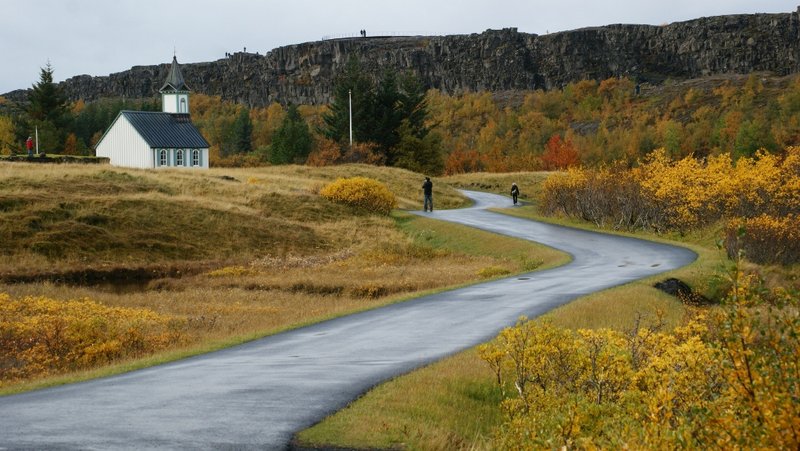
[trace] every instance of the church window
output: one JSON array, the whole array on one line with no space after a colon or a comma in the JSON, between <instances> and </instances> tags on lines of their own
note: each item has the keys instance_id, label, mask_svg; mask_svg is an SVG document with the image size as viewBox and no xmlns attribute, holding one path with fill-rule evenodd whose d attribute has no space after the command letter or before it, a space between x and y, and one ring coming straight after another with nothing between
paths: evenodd
<instances>
[{"instance_id":1,"label":"church window","mask_svg":"<svg viewBox=\"0 0 800 451\"><path fill-rule=\"evenodd\" d=\"M200 151L198 150L193 150L192 153L192 166L200 166Z\"/></svg>"},{"instance_id":2,"label":"church window","mask_svg":"<svg viewBox=\"0 0 800 451\"><path fill-rule=\"evenodd\" d=\"M176 155L176 166L184 166L184 151L182 150L177 150Z\"/></svg>"},{"instance_id":3,"label":"church window","mask_svg":"<svg viewBox=\"0 0 800 451\"><path fill-rule=\"evenodd\" d=\"M186 98L182 97L180 100L179 114L180 113L187 113L187 103Z\"/></svg>"},{"instance_id":4,"label":"church window","mask_svg":"<svg viewBox=\"0 0 800 451\"><path fill-rule=\"evenodd\" d=\"M168 156L167 151L162 149L159 153L159 166L167 166L168 164Z\"/></svg>"}]
</instances>

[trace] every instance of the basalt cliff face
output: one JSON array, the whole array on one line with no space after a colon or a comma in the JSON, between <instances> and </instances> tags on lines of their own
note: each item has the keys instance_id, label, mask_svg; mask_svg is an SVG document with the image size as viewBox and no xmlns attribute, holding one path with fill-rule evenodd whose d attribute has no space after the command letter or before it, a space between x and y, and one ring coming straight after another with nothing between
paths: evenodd
<instances>
[{"instance_id":1,"label":"basalt cliff face","mask_svg":"<svg viewBox=\"0 0 800 451\"><path fill-rule=\"evenodd\" d=\"M264 55L240 53L212 62L181 65L184 76L192 91L213 95L252 106L262 106L270 103L321 104L331 101L335 76L352 56L358 58L363 68L377 78L384 69L414 72L425 85L453 95L467 91L496 91L558 88L572 81L624 76L655 83L668 78L683 79L730 73L741 74L764 71L780 75L800 72L800 8L793 13L739 15L711 17L659 26L641 25L613 25L541 35L521 33L514 29L492 30L470 35L395 37L372 37L330 40L280 47ZM169 64L136 67L126 71L101 77L79 76L68 79L61 84L70 98L89 101L104 97L146 98L156 96L166 76ZM24 100L26 91L20 90L5 95L13 100Z\"/></svg>"}]
</instances>

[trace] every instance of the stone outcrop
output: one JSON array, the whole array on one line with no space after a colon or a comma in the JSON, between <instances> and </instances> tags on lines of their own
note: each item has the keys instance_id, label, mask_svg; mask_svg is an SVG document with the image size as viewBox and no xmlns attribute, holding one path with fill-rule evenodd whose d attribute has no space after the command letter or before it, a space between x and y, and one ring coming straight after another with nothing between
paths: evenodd
<instances>
[{"instance_id":1,"label":"stone outcrop","mask_svg":"<svg viewBox=\"0 0 800 451\"><path fill-rule=\"evenodd\" d=\"M703 18L661 26L639 25L612 25L541 35L521 33L515 29L489 30L479 34L423 37L376 37L337 39L280 47L264 55L240 53L212 62L181 65L186 82L195 92L215 95L252 106L262 106L272 102L304 104L327 104L331 100L334 78L350 57L358 57L364 68L377 78L384 69L414 72L426 86L451 94L469 91L498 91L558 88L572 81L625 76L656 83L668 78L682 79L729 73L743 74L764 71L783 76L800 71L800 9L793 13L736 15ZM168 64L153 66L137 66L126 71L102 77L78 76L66 80L63 85L70 98L89 101L103 97L146 98L156 96L169 68ZM5 94L12 99L24 99L25 90Z\"/></svg>"}]
</instances>

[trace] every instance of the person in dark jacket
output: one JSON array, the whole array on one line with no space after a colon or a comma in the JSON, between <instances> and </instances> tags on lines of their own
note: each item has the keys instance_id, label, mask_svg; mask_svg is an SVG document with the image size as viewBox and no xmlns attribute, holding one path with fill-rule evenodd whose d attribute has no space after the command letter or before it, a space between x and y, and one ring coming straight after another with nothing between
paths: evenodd
<instances>
[{"instance_id":1,"label":"person in dark jacket","mask_svg":"<svg viewBox=\"0 0 800 451\"><path fill-rule=\"evenodd\" d=\"M424 194L424 211L433 211L432 192L432 187L433 185L429 177L425 177L425 180L422 186Z\"/></svg>"},{"instance_id":2,"label":"person in dark jacket","mask_svg":"<svg viewBox=\"0 0 800 451\"><path fill-rule=\"evenodd\" d=\"M511 191L511 195L513 200L513 204L516 205L518 201L519 191L519 190L516 183L512 183Z\"/></svg>"}]
</instances>

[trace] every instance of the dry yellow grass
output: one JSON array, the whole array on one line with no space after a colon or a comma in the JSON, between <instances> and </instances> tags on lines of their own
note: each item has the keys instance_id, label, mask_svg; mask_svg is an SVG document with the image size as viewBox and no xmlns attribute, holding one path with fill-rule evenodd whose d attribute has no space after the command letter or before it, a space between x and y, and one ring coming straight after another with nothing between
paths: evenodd
<instances>
[{"instance_id":1,"label":"dry yellow grass","mask_svg":"<svg viewBox=\"0 0 800 451\"><path fill-rule=\"evenodd\" d=\"M558 252L509 238L405 214L390 217L370 214L329 203L316 195L317 186L341 176L360 175L378 179L406 198L406 205L417 209L422 176L407 171L361 166L325 168L291 167L203 171L152 171L63 165L58 167L0 164L0 234L5 238L2 252L9 257L0 264L0 276L39 273L52 279L67 271L106 269L112 277L115 269L130 267L158 269L175 265L177 277L161 277L129 285L75 286L49 281L0 285L0 290L17 299L29 295L60 299L88 298L110 306L135 307L186 319L184 349L170 349L161 359L210 349L346 313L395 302L421 293L480 280L488 268L500 268L504 273L520 272L565 260ZM439 183L440 203L454 206L464 201L453 189ZM30 249L29 242L45 242L60 251L44 254ZM81 218L93 218L90 231L83 230ZM120 370L147 363L121 362ZM76 240L72 235L76 230L88 232ZM97 243L104 240L116 243L104 248ZM56 229L62 238L53 242Z\"/></svg>"},{"instance_id":2,"label":"dry yellow grass","mask_svg":"<svg viewBox=\"0 0 800 451\"><path fill-rule=\"evenodd\" d=\"M8 257L0 261L0 275L36 271L46 268L52 271L101 266L141 266L180 262L215 261L246 261L259 256L281 254L316 254L321 249L335 249L342 231L334 222L357 214L350 209L332 204L316 196L323 184L340 177L363 175L382 181L398 196L401 208L418 208L421 204L421 176L408 171L360 165L314 168L299 166L245 169L214 169L202 172L174 170L162 171L123 169L100 166L66 165L41 165L2 163L0 167L0 253ZM437 201L443 207L462 205L464 200L454 189L440 184L437 188Z\"/></svg>"}]
</instances>

